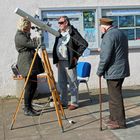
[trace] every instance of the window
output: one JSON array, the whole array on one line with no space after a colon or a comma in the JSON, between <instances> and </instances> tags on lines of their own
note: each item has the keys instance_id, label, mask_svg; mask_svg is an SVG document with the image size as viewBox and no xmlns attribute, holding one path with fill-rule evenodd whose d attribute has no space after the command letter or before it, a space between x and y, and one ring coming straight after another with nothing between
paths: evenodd
<instances>
[{"instance_id":1,"label":"window","mask_svg":"<svg viewBox=\"0 0 140 140\"><path fill-rule=\"evenodd\" d=\"M134 40L135 39L134 34L134 29L120 29L127 35L129 41L130 40Z\"/></svg>"},{"instance_id":2,"label":"window","mask_svg":"<svg viewBox=\"0 0 140 140\"><path fill-rule=\"evenodd\" d=\"M121 29L127 36L129 41L129 45L132 46L136 46L140 45L140 10L138 9L133 9L129 8L131 9L106 9L102 10L102 15L103 17L107 17L113 19L114 21L113 25L114 25Z\"/></svg>"},{"instance_id":3,"label":"window","mask_svg":"<svg viewBox=\"0 0 140 140\"><path fill-rule=\"evenodd\" d=\"M140 26L140 15L137 15L136 18L136 26Z\"/></svg>"},{"instance_id":4,"label":"window","mask_svg":"<svg viewBox=\"0 0 140 140\"><path fill-rule=\"evenodd\" d=\"M83 14L83 18L84 32L84 37L87 41L89 43L89 47L92 48L94 46L95 40L95 12L91 11L84 11Z\"/></svg>"},{"instance_id":5,"label":"window","mask_svg":"<svg viewBox=\"0 0 140 140\"><path fill-rule=\"evenodd\" d=\"M134 27L134 16L119 16L119 25L120 29L122 27Z\"/></svg>"},{"instance_id":6,"label":"window","mask_svg":"<svg viewBox=\"0 0 140 140\"><path fill-rule=\"evenodd\" d=\"M136 39L139 40L140 40L140 28L136 28Z\"/></svg>"},{"instance_id":7,"label":"window","mask_svg":"<svg viewBox=\"0 0 140 140\"><path fill-rule=\"evenodd\" d=\"M44 23L45 21L47 25L48 23L53 29L58 30L58 18L63 15L68 16L69 20L70 18L70 22L75 28L79 29L78 30L84 38L88 41L89 45L89 48L93 48L98 47L94 44L96 43L95 34L95 10L75 10L71 11L67 10L50 11L46 10L41 10L41 18ZM46 46L46 49L51 52L52 51L55 39L55 36L54 36L47 32L44 32L44 42Z\"/></svg>"}]
</instances>

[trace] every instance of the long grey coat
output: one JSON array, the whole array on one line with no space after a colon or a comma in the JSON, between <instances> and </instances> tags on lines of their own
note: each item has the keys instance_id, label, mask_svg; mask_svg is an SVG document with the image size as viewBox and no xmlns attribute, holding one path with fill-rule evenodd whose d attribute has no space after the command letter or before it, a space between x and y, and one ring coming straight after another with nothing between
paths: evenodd
<instances>
[{"instance_id":1,"label":"long grey coat","mask_svg":"<svg viewBox=\"0 0 140 140\"><path fill-rule=\"evenodd\" d=\"M128 40L124 33L120 30L114 27L112 27L107 31L103 37L103 39L101 45L100 60L97 72L98 77L103 75L105 79L119 79L124 78L130 75L129 63L128 56Z\"/></svg>"},{"instance_id":2,"label":"long grey coat","mask_svg":"<svg viewBox=\"0 0 140 140\"><path fill-rule=\"evenodd\" d=\"M31 40L30 35L30 34L22 32L23 31L18 30L15 36L15 43L16 49L18 52L19 53L17 63L20 74L24 77L26 77L29 71L29 69L31 65L34 55L35 51L35 48L37 48L37 44L36 46L35 43ZM31 74L32 75L36 75L43 72L43 67L41 61L41 60L37 54L37 56L35 60Z\"/></svg>"}]
</instances>

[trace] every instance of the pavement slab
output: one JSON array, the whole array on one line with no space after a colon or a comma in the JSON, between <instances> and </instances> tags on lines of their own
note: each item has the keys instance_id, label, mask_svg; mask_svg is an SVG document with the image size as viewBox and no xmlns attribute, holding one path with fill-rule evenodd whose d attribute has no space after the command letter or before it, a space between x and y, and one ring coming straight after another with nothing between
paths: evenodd
<instances>
[{"instance_id":1,"label":"pavement slab","mask_svg":"<svg viewBox=\"0 0 140 140\"><path fill-rule=\"evenodd\" d=\"M68 109L64 109L65 113L67 119L62 118L62 121L64 129L64 133L62 133L61 129L58 123L55 109L47 106L43 109L43 113L41 116L29 117L23 114L22 104L16 118L14 125L12 130L9 129L12 121L12 117L14 112L15 112L18 101L16 98L0 98L0 140L72 140L129 140L138 140L140 136L140 86L136 87L129 87L124 89L123 92L127 123L128 128L126 129L110 130L106 129L105 124L102 125L103 129L101 132L99 126L100 123L98 90L90 90L90 94L92 99L91 103L89 99L86 91L83 91L79 94L80 98L80 106L77 110L69 111ZM102 114L103 117L107 117L109 115L108 104L108 97L107 90L103 90ZM46 104L47 99L43 98L42 99L34 100L35 103L39 103L43 105ZM70 119L71 120L76 123L73 124L69 123Z\"/></svg>"}]
</instances>

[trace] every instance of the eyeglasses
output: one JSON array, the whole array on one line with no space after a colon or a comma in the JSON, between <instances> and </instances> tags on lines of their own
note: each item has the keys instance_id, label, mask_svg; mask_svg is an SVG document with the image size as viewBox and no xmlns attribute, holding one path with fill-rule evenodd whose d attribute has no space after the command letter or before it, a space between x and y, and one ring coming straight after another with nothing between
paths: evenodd
<instances>
[{"instance_id":1,"label":"eyeglasses","mask_svg":"<svg viewBox=\"0 0 140 140\"><path fill-rule=\"evenodd\" d=\"M65 21L61 21L63 22L59 22L57 23L61 25L64 24Z\"/></svg>"}]
</instances>

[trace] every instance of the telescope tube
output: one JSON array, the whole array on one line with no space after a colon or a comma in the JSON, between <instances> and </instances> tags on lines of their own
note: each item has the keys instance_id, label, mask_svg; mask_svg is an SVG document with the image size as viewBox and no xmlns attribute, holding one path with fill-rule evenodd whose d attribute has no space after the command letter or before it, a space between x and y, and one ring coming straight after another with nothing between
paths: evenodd
<instances>
[{"instance_id":1,"label":"telescope tube","mask_svg":"<svg viewBox=\"0 0 140 140\"><path fill-rule=\"evenodd\" d=\"M42 30L47 31L57 37L61 34L57 31L51 28L40 20L38 19L36 19L22 10L18 8L16 8L14 12L22 17L26 18L27 19L31 22L33 23L42 29Z\"/></svg>"}]
</instances>

